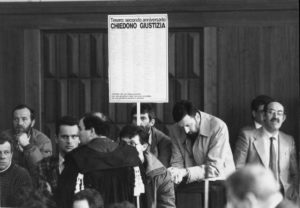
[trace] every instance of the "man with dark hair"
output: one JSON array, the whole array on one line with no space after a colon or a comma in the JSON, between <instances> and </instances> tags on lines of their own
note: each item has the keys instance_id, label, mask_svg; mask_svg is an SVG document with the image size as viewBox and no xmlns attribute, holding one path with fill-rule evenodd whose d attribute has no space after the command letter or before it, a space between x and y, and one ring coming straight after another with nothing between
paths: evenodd
<instances>
[{"instance_id":1,"label":"man with dark hair","mask_svg":"<svg viewBox=\"0 0 300 208\"><path fill-rule=\"evenodd\" d=\"M176 124L172 126L170 136L172 140L172 148L171 167L169 170L175 183L181 183L185 178L187 183L197 181L206 178L224 178L234 171L235 169L231 148L229 142L228 130L226 124L218 118L198 110L193 106L191 102L184 100L175 103L173 110L173 117Z\"/></svg>"},{"instance_id":2,"label":"man with dark hair","mask_svg":"<svg viewBox=\"0 0 300 208\"><path fill-rule=\"evenodd\" d=\"M253 99L251 103L251 115L253 120L253 124L247 127L244 127L244 129L257 129L261 127L262 127L262 125L264 117L264 108L265 104L266 104L273 100L272 98L266 95L259 95Z\"/></svg>"},{"instance_id":3,"label":"man with dark hair","mask_svg":"<svg viewBox=\"0 0 300 208\"><path fill-rule=\"evenodd\" d=\"M161 131L154 127L155 123L155 114L153 109L151 105L146 103L142 103L141 105L141 109L140 116L141 123L140 125L144 127L149 134L149 136L150 152L156 156L162 163L165 167L169 167L170 163L171 151L171 142L170 138ZM132 124L137 125L137 108L138 107L134 106L131 111Z\"/></svg>"},{"instance_id":4,"label":"man with dark hair","mask_svg":"<svg viewBox=\"0 0 300 208\"><path fill-rule=\"evenodd\" d=\"M133 167L138 166L139 162L137 151L133 147L126 145L119 145L107 137L109 131L107 122L92 114L87 114L79 121L80 131L79 135L82 145L65 156L65 167L62 173L59 177L58 185L57 198L58 204L60 208L68 208L72 206L73 194L85 188L95 188L103 197L105 204L109 204L114 202L118 202L126 200L133 201L133 183L134 185Z\"/></svg>"},{"instance_id":5,"label":"man with dark hair","mask_svg":"<svg viewBox=\"0 0 300 208\"><path fill-rule=\"evenodd\" d=\"M298 196L298 171L296 159L295 141L293 137L279 130L286 119L285 107L280 103L276 101L271 101L264 106L264 117L263 128L251 131L246 131L238 137L241 142L237 143L235 158L237 168L241 168L249 163L260 164L266 168L270 168L273 172L275 177L281 186L281 190L285 197L294 201L296 201Z\"/></svg>"},{"instance_id":6,"label":"man with dark hair","mask_svg":"<svg viewBox=\"0 0 300 208\"><path fill-rule=\"evenodd\" d=\"M52 153L52 144L50 139L44 134L36 129L33 128L35 123L35 117L34 112L31 108L26 105L21 104L15 107L12 112L13 124L13 128L6 130L1 133L1 136L9 139L13 141L13 145L14 151L13 160L18 164L26 168L32 174L35 168L36 163L46 157L50 156Z\"/></svg>"},{"instance_id":7,"label":"man with dark hair","mask_svg":"<svg viewBox=\"0 0 300 208\"><path fill-rule=\"evenodd\" d=\"M149 147L150 147L148 142L149 136L144 128L142 127L131 125L127 125L121 130L120 135L120 139L130 145L135 147L139 153L139 157L142 163L142 167L145 171L146 179L145 183L146 199L146 204L145 202L147 208L168 208L175 207L175 199L174 186L171 180L171 175L158 159L150 152Z\"/></svg>"},{"instance_id":8,"label":"man with dark hair","mask_svg":"<svg viewBox=\"0 0 300 208\"><path fill-rule=\"evenodd\" d=\"M231 174L226 181L227 193L227 208L277 208L281 207L288 208L297 208L290 201L284 200L280 192L280 187L278 183L275 179L271 171L259 165L248 165Z\"/></svg>"},{"instance_id":9,"label":"man with dark hair","mask_svg":"<svg viewBox=\"0 0 300 208\"><path fill-rule=\"evenodd\" d=\"M104 203L102 197L99 192L94 189L87 188L75 194L73 201L73 207L71 208L104 208Z\"/></svg>"},{"instance_id":10,"label":"man with dark hair","mask_svg":"<svg viewBox=\"0 0 300 208\"><path fill-rule=\"evenodd\" d=\"M31 178L27 170L14 163L12 160L13 154L13 149L11 141L8 139L0 136L0 207L13 207L20 206L22 202L19 199L24 190L30 190L32 187L32 183Z\"/></svg>"},{"instance_id":11,"label":"man with dark hair","mask_svg":"<svg viewBox=\"0 0 300 208\"><path fill-rule=\"evenodd\" d=\"M77 148L80 142L79 137L79 127L77 119L70 116L65 116L60 118L56 124L56 141L58 145L58 154L45 158L37 164L37 167L35 179L37 180L37 185L38 189L47 189L52 195L56 192L58 177L61 173L64 167L64 159L66 154L76 148Z\"/></svg>"}]
</instances>

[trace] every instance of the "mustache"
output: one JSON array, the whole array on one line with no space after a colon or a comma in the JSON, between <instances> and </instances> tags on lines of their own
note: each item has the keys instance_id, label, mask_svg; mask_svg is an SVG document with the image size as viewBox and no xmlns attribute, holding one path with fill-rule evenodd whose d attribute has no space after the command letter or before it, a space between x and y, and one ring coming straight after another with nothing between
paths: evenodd
<instances>
[{"instance_id":1,"label":"mustache","mask_svg":"<svg viewBox=\"0 0 300 208\"><path fill-rule=\"evenodd\" d=\"M277 118L272 118L271 120L272 122L277 121L275 122L279 122L281 121Z\"/></svg>"}]
</instances>

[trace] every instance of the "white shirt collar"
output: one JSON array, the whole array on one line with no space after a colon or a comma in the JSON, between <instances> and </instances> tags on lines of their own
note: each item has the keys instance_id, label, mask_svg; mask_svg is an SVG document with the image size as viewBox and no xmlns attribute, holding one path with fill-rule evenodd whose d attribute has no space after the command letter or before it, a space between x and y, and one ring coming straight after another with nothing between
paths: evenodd
<instances>
[{"instance_id":1,"label":"white shirt collar","mask_svg":"<svg viewBox=\"0 0 300 208\"><path fill-rule=\"evenodd\" d=\"M258 129L262 127L263 126L259 123L255 121L254 122L255 128Z\"/></svg>"}]
</instances>

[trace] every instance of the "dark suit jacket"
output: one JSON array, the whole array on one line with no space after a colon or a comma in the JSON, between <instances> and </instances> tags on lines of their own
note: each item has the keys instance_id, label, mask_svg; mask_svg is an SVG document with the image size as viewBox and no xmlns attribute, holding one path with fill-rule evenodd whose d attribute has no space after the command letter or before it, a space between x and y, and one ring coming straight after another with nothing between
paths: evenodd
<instances>
[{"instance_id":1,"label":"dark suit jacket","mask_svg":"<svg viewBox=\"0 0 300 208\"><path fill-rule=\"evenodd\" d=\"M260 164L268 168L266 158L266 153L264 149L264 140L269 138L264 132L264 128L250 130L252 129L242 131L237 141L235 150L234 155L235 164L237 169L241 168L248 163ZM297 181L297 167L295 145L293 137L284 133L280 131L279 134L278 148L279 170L279 177L284 189L284 193L285 193L287 197L293 193L298 186Z\"/></svg>"},{"instance_id":2,"label":"dark suit jacket","mask_svg":"<svg viewBox=\"0 0 300 208\"><path fill-rule=\"evenodd\" d=\"M139 165L139 161L138 154L135 148L131 146L122 144L118 145L110 140L108 139L95 138L87 144L77 148L65 155L65 167L58 180L58 186L56 196L57 201L60 208L68 208L72 207L72 202L75 190L79 187L83 187L78 185L78 173L83 175L83 184L80 184L87 188L92 188L97 190L103 197L105 205L116 202L127 201L133 202L133 194L134 178L133 167Z\"/></svg>"},{"instance_id":3,"label":"dark suit jacket","mask_svg":"<svg viewBox=\"0 0 300 208\"><path fill-rule=\"evenodd\" d=\"M151 131L152 140L150 148L150 152L156 156L165 167L169 167L170 166L171 150L172 147L171 140L169 137L159 130L153 127L152 126Z\"/></svg>"}]
</instances>

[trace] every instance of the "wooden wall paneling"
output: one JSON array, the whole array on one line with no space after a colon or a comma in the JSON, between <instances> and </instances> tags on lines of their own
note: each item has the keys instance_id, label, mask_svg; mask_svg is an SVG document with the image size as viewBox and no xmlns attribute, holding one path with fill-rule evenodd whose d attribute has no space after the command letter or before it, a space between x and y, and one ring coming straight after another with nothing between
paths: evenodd
<instances>
[{"instance_id":1,"label":"wooden wall paneling","mask_svg":"<svg viewBox=\"0 0 300 208\"><path fill-rule=\"evenodd\" d=\"M203 84L203 107L204 111L213 115L217 115L218 110L217 107L218 100L217 91L218 86L217 71L217 64L218 66L217 59L217 28L215 27L205 27L204 30L204 42L203 51L204 49L203 55L204 59L203 68L203 74L204 78L203 79L204 83Z\"/></svg>"},{"instance_id":2,"label":"wooden wall paneling","mask_svg":"<svg viewBox=\"0 0 300 208\"><path fill-rule=\"evenodd\" d=\"M235 143L236 135L232 135L231 133L236 131L237 128L241 125L238 120L241 107L237 105L237 100L238 100L240 85L244 81L240 79L241 74L240 74L239 51L239 27L223 27L218 29L218 55L217 53L218 61L218 83L219 81L218 90L218 114L217 116L224 120L228 127L230 135L230 140L232 145Z\"/></svg>"},{"instance_id":3,"label":"wooden wall paneling","mask_svg":"<svg viewBox=\"0 0 300 208\"><path fill-rule=\"evenodd\" d=\"M279 27L275 27L271 34L271 62L270 66L272 71L270 75L270 81L272 94L274 98L278 99L283 102L286 107L288 114L288 118L282 128L288 133L295 135L297 135L297 120L299 123L299 119L297 117L297 106L299 97L297 97L299 94L299 63L296 63L294 58L299 52L299 45L300 44L296 45L297 41L294 37L298 36L297 31L294 26L283 26Z\"/></svg>"},{"instance_id":4,"label":"wooden wall paneling","mask_svg":"<svg viewBox=\"0 0 300 208\"><path fill-rule=\"evenodd\" d=\"M24 66L23 64L24 70L24 97L25 95L24 102L26 103L34 109L36 113L36 120L35 127L40 129L42 125L42 109L43 111L42 104L42 89L41 76L42 78L40 67L41 69L41 45L40 30L25 30L24 33Z\"/></svg>"},{"instance_id":5,"label":"wooden wall paneling","mask_svg":"<svg viewBox=\"0 0 300 208\"><path fill-rule=\"evenodd\" d=\"M79 60L80 76L83 77L90 77L91 73L90 61L91 49L90 42L91 44L90 38L90 34L80 33L79 36L79 49L80 51L79 56Z\"/></svg>"},{"instance_id":6,"label":"wooden wall paneling","mask_svg":"<svg viewBox=\"0 0 300 208\"><path fill-rule=\"evenodd\" d=\"M68 50L67 39L67 35L65 34L56 34L58 35L54 35L56 40L56 51L57 69L57 78L61 78L63 77L65 78L69 76L69 74L71 75L75 74L74 73L71 67L69 71L68 68L68 53L67 55Z\"/></svg>"},{"instance_id":7,"label":"wooden wall paneling","mask_svg":"<svg viewBox=\"0 0 300 208\"><path fill-rule=\"evenodd\" d=\"M2 118L0 121L0 131L11 127L12 123L11 116L11 111L17 104L25 103L25 99L24 74L24 70L23 66L24 62L24 31L16 29L11 29L1 28L0 31L0 91L1 99L0 103L1 105L0 114Z\"/></svg>"},{"instance_id":8,"label":"wooden wall paneling","mask_svg":"<svg viewBox=\"0 0 300 208\"><path fill-rule=\"evenodd\" d=\"M93 34L91 37L91 64L92 76L95 76L101 78L106 77L104 76L108 74L105 72L109 69L105 68L105 47L104 45L108 43L104 43L104 34Z\"/></svg>"},{"instance_id":9,"label":"wooden wall paneling","mask_svg":"<svg viewBox=\"0 0 300 208\"><path fill-rule=\"evenodd\" d=\"M46 34L48 35L43 35L43 41L42 45L43 49L43 68L42 73L43 71L44 76L49 77L55 77L56 75L56 51L55 36Z\"/></svg>"},{"instance_id":10,"label":"wooden wall paneling","mask_svg":"<svg viewBox=\"0 0 300 208\"><path fill-rule=\"evenodd\" d=\"M70 77L79 77L79 40L79 36L75 34L69 33L67 35L67 53L68 69Z\"/></svg>"},{"instance_id":11,"label":"wooden wall paneling","mask_svg":"<svg viewBox=\"0 0 300 208\"><path fill-rule=\"evenodd\" d=\"M54 79L47 79L49 80L44 80L44 90L43 88L44 94L44 104L43 102L44 109L45 115L44 113L45 118L47 118L46 122L55 122L57 119L59 115L57 114L60 112L61 106L57 104L59 103L57 102L62 102L62 101L59 95L63 93L59 92L58 91L58 90L62 90L60 84Z\"/></svg>"},{"instance_id":12,"label":"wooden wall paneling","mask_svg":"<svg viewBox=\"0 0 300 208\"><path fill-rule=\"evenodd\" d=\"M58 112L57 118L61 116L69 115L68 114L68 80L66 79L61 79L56 81L57 83L58 91L57 96L58 102L57 104L58 108L56 112ZM71 114L70 116L72 116Z\"/></svg>"},{"instance_id":13,"label":"wooden wall paneling","mask_svg":"<svg viewBox=\"0 0 300 208\"><path fill-rule=\"evenodd\" d=\"M189 57L188 50L188 34L184 32L176 32L175 37L175 69L176 77L180 78L184 78L188 76L189 69L188 66L189 62L188 61Z\"/></svg>"},{"instance_id":14,"label":"wooden wall paneling","mask_svg":"<svg viewBox=\"0 0 300 208\"><path fill-rule=\"evenodd\" d=\"M107 115L111 115L109 114L108 105L108 84L106 80L100 79L94 79L90 82L92 83L91 92L91 110L94 111L98 111L103 113Z\"/></svg>"},{"instance_id":15,"label":"wooden wall paneling","mask_svg":"<svg viewBox=\"0 0 300 208\"><path fill-rule=\"evenodd\" d=\"M84 98L86 97L85 94L85 87L84 83L80 82L82 81L78 79L72 79L68 80L68 114L75 117L79 118L80 116L84 114L85 102Z\"/></svg>"}]
</instances>

